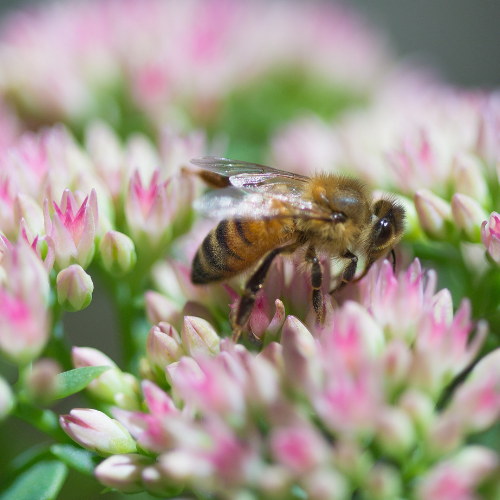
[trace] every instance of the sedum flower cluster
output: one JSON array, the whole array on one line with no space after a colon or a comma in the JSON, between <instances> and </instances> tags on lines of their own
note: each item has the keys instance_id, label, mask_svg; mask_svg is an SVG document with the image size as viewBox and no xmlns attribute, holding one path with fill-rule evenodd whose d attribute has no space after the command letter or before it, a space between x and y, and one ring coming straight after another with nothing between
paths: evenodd
<instances>
[{"instance_id":1,"label":"sedum flower cluster","mask_svg":"<svg viewBox=\"0 0 500 500\"><path fill-rule=\"evenodd\" d=\"M96 488L168 498L229 499L335 499L490 500L499 496L500 346L500 173L500 101L497 93L451 87L418 68L407 68L394 61L384 36L348 9L335 4L225 1L106 0L48 5L12 13L0 28L0 417L11 441L21 432L12 426L20 419L51 438L28 449L0 472L0 488L8 498L30 498L30 485L37 484L39 497L57 498L70 468L96 478ZM377 196L388 191L405 206L408 221L405 236L393 259L378 261L363 279L335 292L342 262L322 254L324 322L317 325L311 302L311 274L300 255L276 259L258 296L246 328L253 334L236 345L231 339L231 322L246 276L209 286L195 286L190 282L191 259L216 221L200 219L191 203L206 190L189 160L208 154L235 156L307 175L316 171L347 172L365 179ZM106 289L115 309L122 362L117 353L69 343L62 318L91 305L95 285Z\"/></svg>"},{"instance_id":2,"label":"sedum flower cluster","mask_svg":"<svg viewBox=\"0 0 500 500\"><path fill-rule=\"evenodd\" d=\"M217 498L278 498L349 499L355 490L367 498L400 498L439 499L446 488L459 488L471 498L477 488L493 480L499 458L493 450L475 444L465 445L467 435L489 428L500 416L499 351L493 351L475 366L466 382L452 392L447 392L448 385L477 355L488 331L485 322L471 323L469 302L465 299L454 315L449 290L436 291L436 275L430 271L426 277L417 259L408 269L395 276L387 261L371 271L365 283L357 285L360 301L348 300L335 309L330 302L324 327L307 328L295 315L282 316L280 341L271 340L259 354L219 336L210 323L200 318L185 315L180 333L165 321L152 328L148 336L147 361L156 369L153 377L142 381L143 408L135 409L136 403L115 406L110 415L87 409L75 409L61 418L61 426L75 441L107 458L96 469L96 477L105 485L130 493L144 490L166 497L188 488L204 499L209 492ZM74 366L85 363L103 364L102 354L91 349L73 349ZM273 328L264 335L273 337Z\"/></svg>"}]
</instances>

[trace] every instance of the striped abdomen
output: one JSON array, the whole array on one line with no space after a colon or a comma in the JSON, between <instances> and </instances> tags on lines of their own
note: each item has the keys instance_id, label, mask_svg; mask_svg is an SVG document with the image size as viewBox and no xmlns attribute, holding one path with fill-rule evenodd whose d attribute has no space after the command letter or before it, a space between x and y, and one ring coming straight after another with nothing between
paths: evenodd
<instances>
[{"instance_id":1,"label":"striped abdomen","mask_svg":"<svg viewBox=\"0 0 500 500\"><path fill-rule=\"evenodd\" d=\"M293 231L293 223L292 219L250 220L243 221L236 219L222 220L207 236L198 250L192 263L191 279L194 284L205 284L224 280L236 275L248 268L262 257L265 253L289 240Z\"/></svg>"}]
</instances>

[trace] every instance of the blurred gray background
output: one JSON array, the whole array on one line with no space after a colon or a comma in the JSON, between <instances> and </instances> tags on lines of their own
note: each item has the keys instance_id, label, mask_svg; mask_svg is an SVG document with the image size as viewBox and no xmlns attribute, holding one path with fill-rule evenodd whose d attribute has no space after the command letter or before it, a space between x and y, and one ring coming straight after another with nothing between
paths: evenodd
<instances>
[{"instance_id":1,"label":"blurred gray background","mask_svg":"<svg viewBox=\"0 0 500 500\"><path fill-rule=\"evenodd\" d=\"M470 86L495 87L500 84L500 0L343 0L346 4L354 6L364 13L373 23L377 24L387 31L401 56L414 56L436 67L450 82ZM0 15L11 9L30 3L46 3L48 0L0 0Z\"/></svg>"}]
</instances>

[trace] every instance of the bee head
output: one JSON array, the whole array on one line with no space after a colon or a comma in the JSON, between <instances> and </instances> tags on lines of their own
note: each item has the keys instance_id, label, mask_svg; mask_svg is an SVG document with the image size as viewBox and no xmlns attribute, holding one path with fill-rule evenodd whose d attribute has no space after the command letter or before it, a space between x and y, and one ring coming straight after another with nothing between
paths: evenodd
<instances>
[{"instance_id":1,"label":"bee head","mask_svg":"<svg viewBox=\"0 0 500 500\"><path fill-rule=\"evenodd\" d=\"M370 237L370 259L372 262L378 259L385 252L393 248L399 242L403 235L404 230L405 210L400 204L393 200L382 199L377 201L373 206L374 220Z\"/></svg>"}]
</instances>

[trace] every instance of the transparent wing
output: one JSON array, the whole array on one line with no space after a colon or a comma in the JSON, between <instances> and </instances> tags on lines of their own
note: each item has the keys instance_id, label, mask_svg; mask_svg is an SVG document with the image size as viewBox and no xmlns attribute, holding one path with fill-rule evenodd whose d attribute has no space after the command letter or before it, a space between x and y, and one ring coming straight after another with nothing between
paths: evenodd
<instances>
[{"instance_id":1,"label":"transparent wing","mask_svg":"<svg viewBox=\"0 0 500 500\"><path fill-rule=\"evenodd\" d=\"M229 178L230 185L249 192L255 191L262 192L274 192L281 193L285 190L290 194L300 195L305 183L309 180L307 177L258 164L235 160L208 156L202 158L192 159L191 163L201 168Z\"/></svg>"},{"instance_id":2,"label":"transparent wing","mask_svg":"<svg viewBox=\"0 0 500 500\"><path fill-rule=\"evenodd\" d=\"M242 219L303 218L326 220L331 220L331 214L319 209L311 203L297 197L264 192L245 192L232 186L210 192L194 202L194 208L198 211L209 217L221 219L236 218Z\"/></svg>"}]
</instances>

